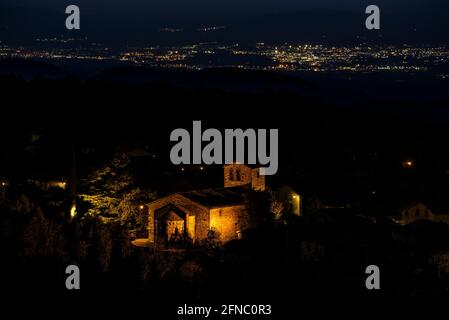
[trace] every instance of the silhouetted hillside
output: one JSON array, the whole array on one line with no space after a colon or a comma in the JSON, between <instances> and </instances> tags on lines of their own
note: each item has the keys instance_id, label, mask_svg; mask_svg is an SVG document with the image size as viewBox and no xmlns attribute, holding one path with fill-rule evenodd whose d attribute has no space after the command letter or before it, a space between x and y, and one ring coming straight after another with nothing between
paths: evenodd
<instances>
[{"instance_id":1,"label":"silhouetted hillside","mask_svg":"<svg viewBox=\"0 0 449 320\"><path fill-rule=\"evenodd\" d=\"M17 75L26 78L33 78L39 76L52 79L57 78L61 78L69 74L61 69L51 64L45 62L32 60L14 59L0 59L0 74L7 75Z\"/></svg>"},{"instance_id":2,"label":"silhouetted hillside","mask_svg":"<svg viewBox=\"0 0 449 320\"><path fill-rule=\"evenodd\" d=\"M228 68L213 68L196 71L184 71L157 69L153 69L142 67L136 67L126 66L107 69L94 76L93 79L120 82L142 83L146 82L169 83L173 85L191 88L200 87L221 89L228 90L255 91L259 91L267 89L276 90L286 90L301 93L309 93L316 92L319 87L298 77L276 73L260 71L243 70Z\"/></svg>"}]
</instances>

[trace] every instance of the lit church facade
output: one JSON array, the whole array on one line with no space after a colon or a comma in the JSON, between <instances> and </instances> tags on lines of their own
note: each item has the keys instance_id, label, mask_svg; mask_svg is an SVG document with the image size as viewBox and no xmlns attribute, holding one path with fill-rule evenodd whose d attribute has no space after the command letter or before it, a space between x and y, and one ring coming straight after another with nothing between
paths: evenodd
<instances>
[{"instance_id":1,"label":"lit church facade","mask_svg":"<svg viewBox=\"0 0 449 320\"><path fill-rule=\"evenodd\" d=\"M265 176L259 175L259 169L240 164L230 164L224 166L224 187L220 188L176 193L159 199L149 204L148 237L149 243L162 243L181 235L186 236L194 242L198 242L207 237L210 230L215 230L223 242L238 238L242 231L249 227L247 212L243 195L250 190L265 191Z\"/></svg>"},{"instance_id":2,"label":"lit church facade","mask_svg":"<svg viewBox=\"0 0 449 320\"><path fill-rule=\"evenodd\" d=\"M244 230L251 227L249 214L245 202L245 194L253 190L261 192L266 192L266 185L265 176L259 175L259 168L240 164L229 164L224 166L224 187L220 188L176 193L151 202L148 206L148 242L155 244L163 244L178 237L190 239L194 243L206 238L211 230L216 231L221 241L224 242L239 238ZM299 195L291 197L293 201L298 201Z\"/></svg>"}]
</instances>

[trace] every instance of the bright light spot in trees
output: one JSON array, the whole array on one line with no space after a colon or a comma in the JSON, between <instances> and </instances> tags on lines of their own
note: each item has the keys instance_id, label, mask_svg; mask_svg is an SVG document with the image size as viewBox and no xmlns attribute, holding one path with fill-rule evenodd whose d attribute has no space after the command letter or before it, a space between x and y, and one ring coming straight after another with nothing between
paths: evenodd
<instances>
[{"instance_id":1,"label":"bright light spot in trees","mask_svg":"<svg viewBox=\"0 0 449 320\"><path fill-rule=\"evenodd\" d=\"M76 204L72 204L70 211L70 217L73 218L75 217L77 213L76 210Z\"/></svg>"}]
</instances>

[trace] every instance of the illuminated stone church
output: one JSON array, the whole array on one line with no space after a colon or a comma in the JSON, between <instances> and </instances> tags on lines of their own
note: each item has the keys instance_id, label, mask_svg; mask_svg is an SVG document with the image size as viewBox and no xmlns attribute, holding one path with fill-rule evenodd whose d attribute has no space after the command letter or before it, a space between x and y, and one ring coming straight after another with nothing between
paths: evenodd
<instances>
[{"instance_id":1,"label":"illuminated stone church","mask_svg":"<svg viewBox=\"0 0 449 320\"><path fill-rule=\"evenodd\" d=\"M164 243L178 236L187 237L192 241L196 242L206 238L210 230L216 231L223 242L238 238L243 230L249 227L244 195L249 190L265 191L265 176L259 175L259 168L249 166L241 164L230 164L224 166L224 187L220 188L176 193L159 199L149 204L148 238L150 243Z\"/></svg>"}]
</instances>

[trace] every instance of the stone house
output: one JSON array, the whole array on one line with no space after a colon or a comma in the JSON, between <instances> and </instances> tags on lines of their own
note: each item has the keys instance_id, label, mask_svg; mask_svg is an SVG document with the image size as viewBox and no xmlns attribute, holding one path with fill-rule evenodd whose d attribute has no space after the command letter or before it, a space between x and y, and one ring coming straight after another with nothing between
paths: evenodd
<instances>
[{"instance_id":1,"label":"stone house","mask_svg":"<svg viewBox=\"0 0 449 320\"><path fill-rule=\"evenodd\" d=\"M419 220L423 220L423 219L436 222L444 222L449 224L449 208L444 208L443 206L434 204L429 205L422 202L417 202L409 205L400 209L400 215L398 220L396 221L403 225L409 224Z\"/></svg>"}]
</instances>

